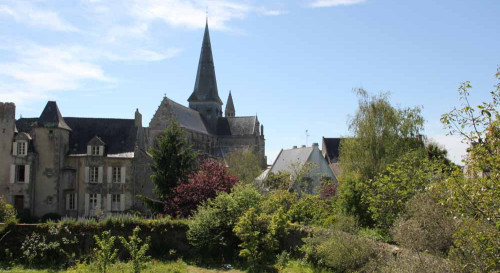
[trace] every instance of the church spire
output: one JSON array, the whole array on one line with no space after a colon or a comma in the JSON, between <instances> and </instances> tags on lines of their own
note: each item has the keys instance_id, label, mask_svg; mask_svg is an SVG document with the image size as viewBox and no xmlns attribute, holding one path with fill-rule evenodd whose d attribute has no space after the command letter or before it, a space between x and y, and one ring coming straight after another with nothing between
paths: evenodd
<instances>
[{"instance_id":1,"label":"church spire","mask_svg":"<svg viewBox=\"0 0 500 273\"><path fill-rule=\"evenodd\" d=\"M225 116L228 117L234 117L235 115L235 109L231 93L231 91L229 91L229 94L228 99L226 105L225 112Z\"/></svg>"},{"instance_id":2,"label":"church spire","mask_svg":"<svg viewBox=\"0 0 500 273\"><path fill-rule=\"evenodd\" d=\"M220 98L219 98L217 86L215 71L210 39L208 24L208 18L207 18L203 40L195 83L194 90L188 100L190 103L203 102L214 102L219 105L223 104Z\"/></svg>"}]
</instances>

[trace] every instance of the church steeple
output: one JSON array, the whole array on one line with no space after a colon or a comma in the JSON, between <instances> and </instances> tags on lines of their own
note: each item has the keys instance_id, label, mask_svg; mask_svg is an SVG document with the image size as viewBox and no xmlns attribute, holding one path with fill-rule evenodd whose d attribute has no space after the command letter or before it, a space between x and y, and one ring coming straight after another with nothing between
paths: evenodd
<instances>
[{"instance_id":1,"label":"church steeple","mask_svg":"<svg viewBox=\"0 0 500 273\"><path fill-rule=\"evenodd\" d=\"M228 117L234 117L235 115L235 109L231 93L231 91L230 90L226 105L225 112L225 116Z\"/></svg>"},{"instance_id":2,"label":"church steeple","mask_svg":"<svg viewBox=\"0 0 500 273\"><path fill-rule=\"evenodd\" d=\"M208 21L207 19L202 45L195 83L194 90L188 100L190 108L198 111L204 120L209 130L215 132L216 130L218 118L222 116L222 102L218 94L218 92L214 64L208 26Z\"/></svg>"},{"instance_id":3,"label":"church steeple","mask_svg":"<svg viewBox=\"0 0 500 273\"><path fill-rule=\"evenodd\" d=\"M190 102L214 102L219 105L223 104L220 98L219 98L214 65L210 39L208 24L208 20L207 20L204 34L200 56L196 78L195 83L194 90L188 100Z\"/></svg>"}]
</instances>

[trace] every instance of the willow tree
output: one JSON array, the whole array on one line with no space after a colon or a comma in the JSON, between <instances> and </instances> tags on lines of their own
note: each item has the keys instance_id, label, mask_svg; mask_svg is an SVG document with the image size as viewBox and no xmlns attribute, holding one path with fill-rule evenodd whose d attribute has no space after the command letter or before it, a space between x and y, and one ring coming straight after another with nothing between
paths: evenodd
<instances>
[{"instance_id":1,"label":"willow tree","mask_svg":"<svg viewBox=\"0 0 500 273\"><path fill-rule=\"evenodd\" d=\"M383 93L376 95L371 95L362 89L356 89L359 105L356 113L349 122L349 130L352 136L341 141L339 161L342 172L340 192L342 204L348 213L357 215L363 224L371 224L371 219L366 205L361 202L361 190L360 184L370 182L374 177L385 169L387 165L392 163L406 153L413 150L425 148L421 137L424 121L419 107L409 108L396 108L389 103L389 94Z\"/></svg>"}]
</instances>

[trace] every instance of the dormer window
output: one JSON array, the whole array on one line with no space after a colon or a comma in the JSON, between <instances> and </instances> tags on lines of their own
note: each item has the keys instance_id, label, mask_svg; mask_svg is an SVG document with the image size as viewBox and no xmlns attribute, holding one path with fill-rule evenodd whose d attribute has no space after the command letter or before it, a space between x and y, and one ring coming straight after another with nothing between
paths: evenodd
<instances>
[{"instance_id":1,"label":"dormer window","mask_svg":"<svg viewBox=\"0 0 500 273\"><path fill-rule=\"evenodd\" d=\"M90 140L87 145L87 155L94 156L103 156L104 154L104 147L105 143L98 137L96 136Z\"/></svg>"},{"instance_id":2,"label":"dormer window","mask_svg":"<svg viewBox=\"0 0 500 273\"><path fill-rule=\"evenodd\" d=\"M13 155L16 156L26 156L27 154L28 146L28 142L26 141L18 141L20 140L13 142Z\"/></svg>"}]
</instances>

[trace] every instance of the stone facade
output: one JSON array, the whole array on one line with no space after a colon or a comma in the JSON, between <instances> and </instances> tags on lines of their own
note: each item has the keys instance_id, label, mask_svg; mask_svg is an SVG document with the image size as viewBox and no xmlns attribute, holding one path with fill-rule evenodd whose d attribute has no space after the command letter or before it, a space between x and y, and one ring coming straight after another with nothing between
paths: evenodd
<instances>
[{"instance_id":1,"label":"stone facade","mask_svg":"<svg viewBox=\"0 0 500 273\"><path fill-rule=\"evenodd\" d=\"M56 213L62 216L75 217L84 217L122 213L131 210L147 211L138 195L153 197L153 185L150 178L151 173L150 164L152 160L151 155L146 151L153 145L155 140L174 120L185 130L188 142L204 156L219 158L223 159L228 153L240 149L251 149L259 155L264 166L266 163L263 127L256 116L236 116L231 93L226 108L226 116L222 116L222 102L218 95L208 25L205 30L194 90L189 99L189 108L164 97L147 128L142 126L142 116L137 109L133 119L90 118L63 118L55 101L49 101L39 118L21 118L15 121L15 105L11 103L0 103L0 195L19 210L27 210L34 216L41 217L49 213Z\"/></svg>"}]
</instances>

